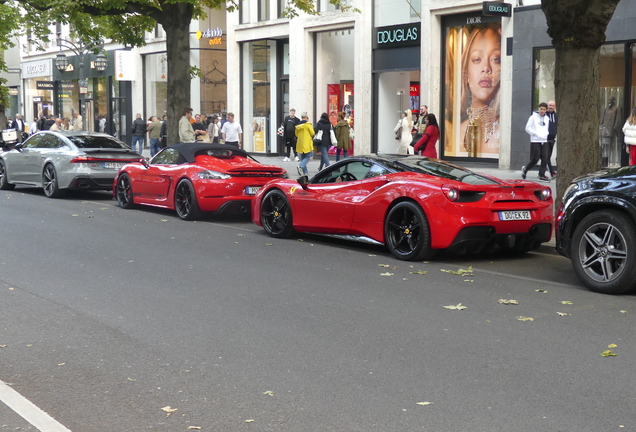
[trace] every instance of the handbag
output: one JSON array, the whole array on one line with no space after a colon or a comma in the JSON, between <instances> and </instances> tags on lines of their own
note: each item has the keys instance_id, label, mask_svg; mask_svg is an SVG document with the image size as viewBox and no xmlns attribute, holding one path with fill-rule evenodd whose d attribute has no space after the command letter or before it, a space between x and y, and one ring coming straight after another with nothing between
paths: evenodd
<instances>
[{"instance_id":1,"label":"handbag","mask_svg":"<svg viewBox=\"0 0 636 432\"><path fill-rule=\"evenodd\" d=\"M402 126L402 121L400 121L400 126L395 133L395 139L399 141L401 140L402 130L403 124Z\"/></svg>"},{"instance_id":2,"label":"handbag","mask_svg":"<svg viewBox=\"0 0 636 432\"><path fill-rule=\"evenodd\" d=\"M284 125L281 123L280 127L277 130L277 135L282 137L284 134Z\"/></svg>"},{"instance_id":3,"label":"handbag","mask_svg":"<svg viewBox=\"0 0 636 432\"><path fill-rule=\"evenodd\" d=\"M332 146L336 146L337 148L338 142L337 138L333 129L331 129L330 132L330 137Z\"/></svg>"},{"instance_id":4,"label":"handbag","mask_svg":"<svg viewBox=\"0 0 636 432\"><path fill-rule=\"evenodd\" d=\"M323 130L319 130L314 136L313 138L313 142L318 145L321 145L322 142Z\"/></svg>"}]
</instances>

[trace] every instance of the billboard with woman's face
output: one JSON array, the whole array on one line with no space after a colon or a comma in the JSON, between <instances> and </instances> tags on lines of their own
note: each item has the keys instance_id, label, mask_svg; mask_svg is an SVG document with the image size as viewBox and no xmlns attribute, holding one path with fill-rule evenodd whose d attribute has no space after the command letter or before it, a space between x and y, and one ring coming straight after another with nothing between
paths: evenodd
<instances>
[{"instance_id":1,"label":"billboard with woman's face","mask_svg":"<svg viewBox=\"0 0 636 432\"><path fill-rule=\"evenodd\" d=\"M500 108L501 48L501 22L478 23L447 27L446 32L444 124L445 128L444 147L444 155L454 157L498 158L500 135Z\"/></svg>"}]
</instances>

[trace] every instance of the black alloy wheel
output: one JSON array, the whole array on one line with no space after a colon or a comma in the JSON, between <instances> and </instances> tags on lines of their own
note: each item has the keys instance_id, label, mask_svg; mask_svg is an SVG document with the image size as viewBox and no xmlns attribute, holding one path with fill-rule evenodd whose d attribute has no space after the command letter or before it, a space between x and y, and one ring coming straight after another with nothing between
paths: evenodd
<instances>
[{"instance_id":1,"label":"black alloy wheel","mask_svg":"<svg viewBox=\"0 0 636 432\"><path fill-rule=\"evenodd\" d=\"M8 181L6 175L6 170L5 166L4 161L0 160L0 190L13 190L15 187L15 185L8 183Z\"/></svg>"},{"instance_id":2,"label":"black alloy wheel","mask_svg":"<svg viewBox=\"0 0 636 432\"><path fill-rule=\"evenodd\" d=\"M134 207L133 193L131 180L128 174L122 173L119 177L117 182L116 189L116 197L119 207L126 209L130 209Z\"/></svg>"},{"instance_id":3,"label":"black alloy wheel","mask_svg":"<svg viewBox=\"0 0 636 432\"><path fill-rule=\"evenodd\" d=\"M66 194L66 190L59 189L58 177L54 166L49 163L44 168L42 179L42 184L44 193L46 197L53 198L58 198L62 197Z\"/></svg>"},{"instance_id":4,"label":"black alloy wheel","mask_svg":"<svg viewBox=\"0 0 636 432\"><path fill-rule=\"evenodd\" d=\"M574 270L581 281L592 291L607 294L621 294L634 290L636 286L636 223L625 213L615 210L600 210L587 215L576 228L572 237L571 258Z\"/></svg>"},{"instance_id":5,"label":"black alloy wheel","mask_svg":"<svg viewBox=\"0 0 636 432\"><path fill-rule=\"evenodd\" d=\"M179 217L185 220L195 220L201 218L201 213L194 188L191 182L187 179L182 179L177 185L175 192L175 209Z\"/></svg>"},{"instance_id":6,"label":"black alloy wheel","mask_svg":"<svg viewBox=\"0 0 636 432\"><path fill-rule=\"evenodd\" d=\"M421 260L431 258L435 255L436 251L431 248L430 226L426 217L420 206L410 201L402 201L394 206L389 212L385 221L384 233L385 239L385 243L391 253L397 258L401 260Z\"/></svg>"},{"instance_id":7,"label":"black alloy wheel","mask_svg":"<svg viewBox=\"0 0 636 432\"><path fill-rule=\"evenodd\" d=\"M264 197L261 203L261 223L266 232L271 236L277 238L288 238L292 236L295 231L292 224L292 213L289 201L282 191L275 189L268 192Z\"/></svg>"}]
</instances>

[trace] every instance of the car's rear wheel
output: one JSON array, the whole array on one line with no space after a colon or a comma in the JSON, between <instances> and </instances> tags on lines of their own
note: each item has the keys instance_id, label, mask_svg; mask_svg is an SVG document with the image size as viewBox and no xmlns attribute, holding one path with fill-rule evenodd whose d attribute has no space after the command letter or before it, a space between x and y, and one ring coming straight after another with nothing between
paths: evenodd
<instances>
[{"instance_id":1,"label":"car's rear wheel","mask_svg":"<svg viewBox=\"0 0 636 432\"><path fill-rule=\"evenodd\" d=\"M175 208L179 217L185 220L195 220L201 218L201 211L199 208L195 191L193 185L189 180L183 178L177 185L175 192Z\"/></svg>"},{"instance_id":2,"label":"car's rear wheel","mask_svg":"<svg viewBox=\"0 0 636 432\"><path fill-rule=\"evenodd\" d=\"M389 212L386 218L384 229L385 243L391 253L397 258L401 260L419 260L431 258L435 255L436 251L431 246L430 226L426 217L420 206L410 201L404 201L395 205Z\"/></svg>"},{"instance_id":3,"label":"car's rear wheel","mask_svg":"<svg viewBox=\"0 0 636 432\"><path fill-rule=\"evenodd\" d=\"M122 173L119 177L117 182L116 189L116 198L119 206L125 209L130 209L134 207L133 193L132 188L132 183L130 178L128 174Z\"/></svg>"},{"instance_id":4,"label":"car's rear wheel","mask_svg":"<svg viewBox=\"0 0 636 432\"><path fill-rule=\"evenodd\" d=\"M6 174L6 170L5 166L4 161L0 160L0 190L13 190L15 187L15 185L8 183L8 180Z\"/></svg>"},{"instance_id":5,"label":"car's rear wheel","mask_svg":"<svg viewBox=\"0 0 636 432\"><path fill-rule=\"evenodd\" d=\"M627 214L614 210L600 210L586 216L576 228L572 239L571 256L573 267L580 280L592 291L608 294L622 294L633 290L636 286L636 224Z\"/></svg>"},{"instance_id":6,"label":"car's rear wheel","mask_svg":"<svg viewBox=\"0 0 636 432\"><path fill-rule=\"evenodd\" d=\"M44 168L42 179L42 184L44 193L46 197L53 198L58 198L62 197L66 195L66 189L60 189L59 184L57 173L54 166L49 163Z\"/></svg>"},{"instance_id":7,"label":"car's rear wheel","mask_svg":"<svg viewBox=\"0 0 636 432\"><path fill-rule=\"evenodd\" d=\"M261 222L264 229L270 236L278 238L288 238L292 236L295 231L292 224L293 219L292 212L288 199L280 190L274 189L265 195L261 203Z\"/></svg>"}]
</instances>

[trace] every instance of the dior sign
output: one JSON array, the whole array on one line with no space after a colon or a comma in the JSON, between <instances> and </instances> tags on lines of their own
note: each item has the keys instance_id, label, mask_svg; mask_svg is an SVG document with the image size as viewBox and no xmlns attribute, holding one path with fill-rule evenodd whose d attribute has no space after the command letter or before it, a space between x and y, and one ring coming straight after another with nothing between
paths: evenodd
<instances>
[{"instance_id":1,"label":"dior sign","mask_svg":"<svg viewBox=\"0 0 636 432\"><path fill-rule=\"evenodd\" d=\"M374 34L373 49L381 49L401 47L412 46L420 46L420 33L421 24L419 23L414 23L392 26L382 27L374 29Z\"/></svg>"}]
</instances>

